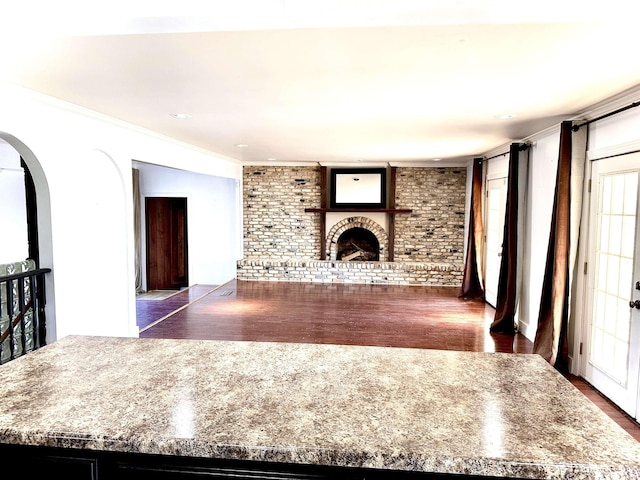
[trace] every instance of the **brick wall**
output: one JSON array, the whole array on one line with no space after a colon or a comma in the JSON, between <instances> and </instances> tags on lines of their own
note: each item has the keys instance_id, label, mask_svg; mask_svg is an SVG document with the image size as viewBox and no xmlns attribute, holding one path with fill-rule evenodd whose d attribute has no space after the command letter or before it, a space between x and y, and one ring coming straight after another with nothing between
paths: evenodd
<instances>
[{"instance_id":1,"label":"brick wall","mask_svg":"<svg viewBox=\"0 0 640 480\"><path fill-rule=\"evenodd\" d=\"M318 259L320 255L319 215L303 212L306 207L319 207L321 193L319 167L297 167L275 166L273 167L244 167L243 171L244 233L244 256L254 258L301 258Z\"/></svg>"},{"instance_id":2,"label":"brick wall","mask_svg":"<svg viewBox=\"0 0 640 480\"><path fill-rule=\"evenodd\" d=\"M466 179L466 168L431 168L397 167L396 208L412 208L412 214L396 214L395 243L395 263L381 263L378 267L358 265L344 265L340 262L314 263L306 260L320 260L320 226L318 214L304 212L305 208L320 207L320 167L248 166L243 171L244 227L244 259L238 263L238 278L250 280L319 281L335 281L377 283L460 285L463 260Z\"/></svg>"},{"instance_id":3,"label":"brick wall","mask_svg":"<svg viewBox=\"0 0 640 480\"><path fill-rule=\"evenodd\" d=\"M308 260L255 260L247 259L239 262L237 276L238 280L257 281L276 281L316 283L340 283L392 285L435 286L461 286L463 273L463 266L452 264L420 263L374 262L351 262Z\"/></svg>"},{"instance_id":4,"label":"brick wall","mask_svg":"<svg viewBox=\"0 0 640 480\"><path fill-rule=\"evenodd\" d=\"M412 209L412 215L396 215L395 262L406 262L463 263L466 179L466 168L421 168L406 167L397 169L396 208L405 208Z\"/></svg>"}]
</instances>

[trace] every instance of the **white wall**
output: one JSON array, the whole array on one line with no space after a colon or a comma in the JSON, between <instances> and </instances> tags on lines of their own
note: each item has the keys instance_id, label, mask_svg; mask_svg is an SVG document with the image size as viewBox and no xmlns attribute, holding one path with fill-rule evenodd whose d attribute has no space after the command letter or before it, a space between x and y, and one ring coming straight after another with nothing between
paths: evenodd
<instances>
[{"instance_id":1,"label":"white wall","mask_svg":"<svg viewBox=\"0 0 640 480\"><path fill-rule=\"evenodd\" d=\"M0 234L0 264L11 263L24 260L28 257L28 241L26 207L24 172L20 163L20 156L14 148L0 139L0 217L1 221Z\"/></svg>"},{"instance_id":2,"label":"white wall","mask_svg":"<svg viewBox=\"0 0 640 480\"><path fill-rule=\"evenodd\" d=\"M190 285L199 284L219 285L235 278L237 242L242 240L237 238L236 220L238 216L236 201L238 197L236 190L240 188L238 180L196 173L138 162L134 162L133 167L140 171L141 215L144 226L145 210L145 197L187 197L188 271ZM145 251L146 233L143 225L142 232L142 266L143 288L146 288L146 258Z\"/></svg>"},{"instance_id":3,"label":"white wall","mask_svg":"<svg viewBox=\"0 0 640 480\"><path fill-rule=\"evenodd\" d=\"M523 251L522 287L520 291L519 328L522 333L533 342L537 326L548 245L553 206L559 149L559 128L546 132L539 137L532 140L529 152L529 166L528 170Z\"/></svg>"},{"instance_id":4,"label":"white wall","mask_svg":"<svg viewBox=\"0 0 640 480\"><path fill-rule=\"evenodd\" d=\"M205 174L234 179L241 179L241 166L229 160L150 132L38 94L6 84L0 84L0 136L13 145L25 159L34 177L38 198L41 267L51 267L53 271L48 279L47 312L49 342L71 334L138 336L138 330L135 324L135 281L131 168L132 159L181 168ZM229 255L235 259L236 250ZM235 195L234 191L223 194Z\"/></svg>"}]
</instances>

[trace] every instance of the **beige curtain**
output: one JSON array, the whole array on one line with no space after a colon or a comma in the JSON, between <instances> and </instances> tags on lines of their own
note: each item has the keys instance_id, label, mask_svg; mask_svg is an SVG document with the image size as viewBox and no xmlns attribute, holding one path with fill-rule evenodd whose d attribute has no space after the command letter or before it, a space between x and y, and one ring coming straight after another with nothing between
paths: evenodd
<instances>
[{"instance_id":1,"label":"beige curtain","mask_svg":"<svg viewBox=\"0 0 640 480\"><path fill-rule=\"evenodd\" d=\"M141 220L140 197L140 192L139 169L132 169L133 193L134 227L135 257L135 283L136 293L141 292L142 290L142 277L141 254Z\"/></svg>"}]
</instances>

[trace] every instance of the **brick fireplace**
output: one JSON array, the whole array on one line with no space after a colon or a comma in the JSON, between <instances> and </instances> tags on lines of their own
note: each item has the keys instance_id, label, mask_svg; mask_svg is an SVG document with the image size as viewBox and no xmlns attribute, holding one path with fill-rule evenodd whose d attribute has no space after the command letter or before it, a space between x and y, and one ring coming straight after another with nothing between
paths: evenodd
<instances>
[{"instance_id":1,"label":"brick fireplace","mask_svg":"<svg viewBox=\"0 0 640 480\"><path fill-rule=\"evenodd\" d=\"M357 261L382 261L387 259L386 254L388 246L388 237L383 227L371 219L364 216L352 216L344 219L333 226L328 233L326 244L327 248L326 258L330 260ZM356 255L360 250L364 251L360 255ZM352 255L352 258L345 258Z\"/></svg>"},{"instance_id":2,"label":"brick fireplace","mask_svg":"<svg viewBox=\"0 0 640 480\"><path fill-rule=\"evenodd\" d=\"M389 228L379 217L360 212L345 212L342 218L327 226L324 238L321 238L321 223L319 215L307 211L321 206L322 193L320 167L271 166L245 167L243 176L244 229L244 258L237 263L237 278L241 280L429 285L460 285L463 270L465 203L467 168L463 167L398 167L395 207L412 212L405 215L396 215L393 236L393 261L389 261ZM362 229L375 236L379 246L379 260L357 259L357 255L348 261L338 259L338 246L341 235L353 228ZM325 248L323 256L321 246Z\"/></svg>"}]
</instances>

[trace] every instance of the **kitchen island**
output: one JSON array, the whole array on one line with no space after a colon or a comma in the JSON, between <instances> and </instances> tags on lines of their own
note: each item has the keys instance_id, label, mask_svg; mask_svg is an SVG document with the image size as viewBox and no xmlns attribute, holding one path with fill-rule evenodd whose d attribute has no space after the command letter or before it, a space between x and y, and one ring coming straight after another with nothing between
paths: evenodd
<instances>
[{"instance_id":1,"label":"kitchen island","mask_svg":"<svg viewBox=\"0 0 640 480\"><path fill-rule=\"evenodd\" d=\"M71 478L431 478L434 473L447 477L630 479L640 479L640 445L538 355L460 352L398 348L272 343L149 339L70 336L0 367L0 457L4 468L48 473L63 472Z\"/></svg>"}]
</instances>

